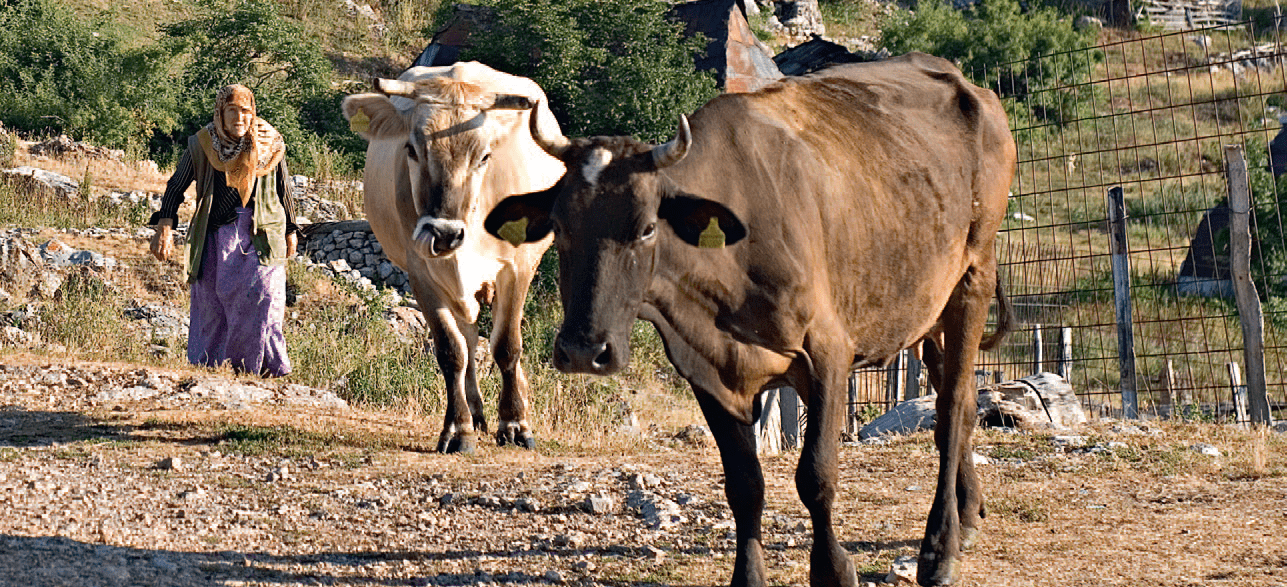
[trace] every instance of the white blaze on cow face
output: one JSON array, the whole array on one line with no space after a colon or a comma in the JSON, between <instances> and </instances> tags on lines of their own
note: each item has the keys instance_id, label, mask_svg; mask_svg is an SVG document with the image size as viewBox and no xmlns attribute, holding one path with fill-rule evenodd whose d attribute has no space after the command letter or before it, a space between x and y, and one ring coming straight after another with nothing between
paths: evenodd
<instances>
[{"instance_id":1,"label":"white blaze on cow face","mask_svg":"<svg viewBox=\"0 0 1287 587\"><path fill-rule=\"evenodd\" d=\"M598 148L592 151L587 158L586 162L582 168L582 174L586 181L593 187L597 182L599 176L606 167L613 159L613 154L606 149Z\"/></svg>"}]
</instances>

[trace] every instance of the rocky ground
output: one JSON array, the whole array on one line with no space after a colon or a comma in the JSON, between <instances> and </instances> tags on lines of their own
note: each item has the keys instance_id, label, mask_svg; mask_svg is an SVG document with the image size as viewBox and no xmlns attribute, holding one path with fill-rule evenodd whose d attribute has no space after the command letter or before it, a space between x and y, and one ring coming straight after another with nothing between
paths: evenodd
<instances>
[{"instance_id":1,"label":"rocky ground","mask_svg":"<svg viewBox=\"0 0 1287 587\"><path fill-rule=\"evenodd\" d=\"M657 433L640 439L637 449L607 452L544 444L535 452L487 447L471 457L434 455L432 424L407 415L355 409L322 389L126 365L55 361L37 355L11 354L0 358L0 537L0 586L410 585L716 585L725 583L732 566L731 520L724 502L717 454L702 433ZM981 430L978 451L991 509L984 542L968 559L963 585L1287 585L1287 491L1280 436L1189 425L1146 426L1099 423L1074 440L1013 431ZM865 582L883 581L896 557L913 554L932 495L936 457L926 432L882 443L850 444L843 449L837 523ZM794 453L765 458L769 497L765 536L771 584L807 584L808 524L791 486Z\"/></svg>"}]
</instances>

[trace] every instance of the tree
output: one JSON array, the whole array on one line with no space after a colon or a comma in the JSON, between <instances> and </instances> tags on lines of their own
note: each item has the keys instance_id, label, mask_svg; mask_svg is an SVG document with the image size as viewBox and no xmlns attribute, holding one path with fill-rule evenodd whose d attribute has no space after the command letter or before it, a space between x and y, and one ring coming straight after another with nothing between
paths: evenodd
<instances>
[{"instance_id":1,"label":"tree","mask_svg":"<svg viewBox=\"0 0 1287 587\"><path fill-rule=\"evenodd\" d=\"M279 14L277 3L270 0L199 0L197 6L201 14L194 18L162 26L165 46L191 56L182 81L180 108L181 129L163 140L178 149L183 148L182 139L210 121L216 91L223 86L236 83L247 85L255 94L258 114L274 125L284 136L292 159L307 168L314 164L309 155L319 149L361 154L360 139L348 132L335 132L347 128L340 117L338 103L342 96L331 90L332 68L317 42L307 37L302 27Z\"/></svg>"},{"instance_id":2,"label":"tree","mask_svg":"<svg viewBox=\"0 0 1287 587\"><path fill-rule=\"evenodd\" d=\"M953 60L974 81L1026 106L1026 114L1058 124L1072 119L1080 105L1090 99L1089 90L1079 92L1067 89L1089 78L1091 66L1101 57L1097 51L1082 51L1094 45L1094 32L1075 30L1071 18L1054 9L1033 3L1025 10L1017 0L982 0L964 10L957 10L943 0L921 0L914 11L899 11L882 32L884 43L891 53L898 54L916 50Z\"/></svg>"},{"instance_id":3,"label":"tree","mask_svg":"<svg viewBox=\"0 0 1287 587\"><path fill-rule=\"evenodd\" d=\"M92 19L81 19L70 8L52 0L20 0L0 5L0 69L0 121L11 128L31 132L57 132L117 148L141 148L146 137L155 131L167 132L175 126L174 107L178 89L170 82L172 56L157 46L128 48L109 13L101 13Z\"/></svg>"},{"instance_id":4,"label":"tree","mask_svg":"<svg viewBox=\"0 0 1287 587\"><path fill-rule=\"evenodd\" d=\"M666 18L670 4L664 0L641 0L633 2L604 2L600 0L490 0L495 17L490 26L473 30L460 59L477 60L499 70L530 78L542 87L550 101L550 105L568 135L633 135L649 141L664 141L674 133L678 115L690 113L719 92L711 74L694 70L694 57L704 51L705 38L684 38L681 25ZM436 18L439 27L449 11Z\"/></svg>"}]
</instances>

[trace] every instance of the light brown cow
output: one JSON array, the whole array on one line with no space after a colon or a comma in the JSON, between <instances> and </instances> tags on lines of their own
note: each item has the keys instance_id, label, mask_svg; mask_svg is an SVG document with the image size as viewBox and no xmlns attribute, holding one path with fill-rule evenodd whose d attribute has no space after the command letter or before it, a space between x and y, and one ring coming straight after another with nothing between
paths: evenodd
<instances>
[{"instance_id":1,"label":"light brown cow","mask_svg":"<svg viewBox=\"0 0 1287 587\"><path fill-rule=\"evenodd\" d=\"M541 144L568 166L567 174L550 190L509 198L488 216L486 228L520 242L541 239L552 229L560 257L560 286L566 317L555 343L554 362L562 371L610 374L627 365L631 326L637 316L655 325L678 372L691 383L722 454L728 499L737 524L737 550L732 585L760 585L766 582L761 536L764 484L751 428L755 396L768 387L791 385L808 404L808 424L795 484L813 522L810 582L816 587L857 584L854 568L832 525L832 506L837 490L837 454L850 368L887 363L899 351L924 341L932 384L938 391L936 441L940 454L937 489L919 554L918 581L927 585L949 584L958 576L962 550L976 535L985 509L971 458L970 434L975 423L974 361L981 343L996 344L1010 323L997 277L994 239L1005 211L1017 156L1001 104L993 93L970 84L950 62L921 53L880 62L838 66L804 78L788 78L755 93L718 96L681 123L677 138L657 148L623 136L571 140L533 128ZM1001 301L1001 329L982 341L993 294Z\"/></svg>"},{"instance_id":2,"label":"light brown cow","mask_svg":"<svg viewBox=\"0 0 1287 587\"><path fill-rule=\"evenodd\" d=\"M450 66L412 68L395 80L376 80L377 93L351 95L343 101L343 111L351 126L369 141L364 178L364 211L387 257L405 272L432 334L435 354L445 379L447 406L437 450L450 452L474 450L477 434L487 429L478 388L474 352L477 345L480 304L491 302L493 321L491 348L502 377L497 441L533 448L534 439L528 419L527 382L520 364L522 310L527 291L549 238L514 248L480 230L486 213L504 196L550 187L564 171L562 164L533 143L528 120L546 132L559 133L557 122L544 103L544 92L533 82L471 61Z\"/></svg>"}]
</instances>

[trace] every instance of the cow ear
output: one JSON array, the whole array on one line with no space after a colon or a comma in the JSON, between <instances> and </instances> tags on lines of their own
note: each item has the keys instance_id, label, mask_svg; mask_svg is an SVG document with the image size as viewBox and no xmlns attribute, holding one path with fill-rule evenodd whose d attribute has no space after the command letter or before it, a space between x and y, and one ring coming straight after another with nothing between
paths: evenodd
<instances>
[{"instance_id":1,"label":"cow ear","mask_svg":"<svg viewBox=\"0 0 1287 587\"><path fill-rule=\"evenodd\" d=\"M409 127L406 117L391 103L387 95L368 93L348 96L342 101L342 111L346 119L350 121L350 129L369 141L376 139L397 138L405 139L409 133Z\"/></svg>"},{"instance_id":2,"label":"cow ear","mask_svg":"<svg viewBox=\"0 0 1287 587\"><path fill-rule=\"evenodd\" d=\"M720 203L684 193L663 198L658 215L669 224L680 239L691 245L703 248L722 248L742 240L748 234L745 226L732 211Z\"/></svg>"},{"instance_id":3,"label":"cow ear","mask_svg":"<svg viewBox=\"0 0 1287 587\"><path fill-rule=\"evenodd\" d=\"M538 241L548 235L552 228L550 216L554 199L560 187L561 181L550 188L539 192L510 196L499 203L488 215L484 222L486 232L499 239L504 240L515 246Z\"/></svg>"}]
</instances>

